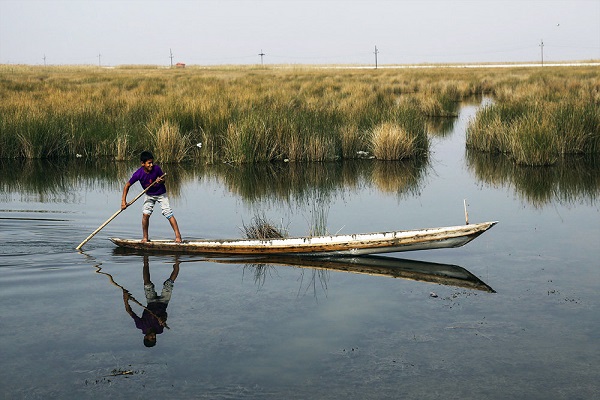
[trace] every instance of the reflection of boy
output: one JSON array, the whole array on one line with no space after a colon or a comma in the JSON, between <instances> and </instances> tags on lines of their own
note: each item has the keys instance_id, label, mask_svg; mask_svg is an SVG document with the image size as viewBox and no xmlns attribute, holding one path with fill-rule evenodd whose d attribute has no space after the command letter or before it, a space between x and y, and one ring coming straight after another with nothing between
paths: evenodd
<instances>
[{"instance_id":1,"label":"reflection of boy","mask_svg":"<svg viewBox=\"0 0 600 400\"><path fill-rule=\"evenodd\" d=\"M160 297L156 292L154 284L150 281L149 264L146 256L144 262L143 276L144 280L144 290L147 302L147 306L144 309L141 318L137 316L130 306L128 301L130 297L129 293L124 290L123 295L125 303L125 308L129 315L134 319L136 327L141 330L144 335L144 345L147 347L152 347L156 345L156 335L162 333L166 325L167 315L166 310L171 297L174 282L179 272L179 264L177 261L173 266L173 271L168 279L163 284L163 286Z\"/></svg>"}]
</instances>

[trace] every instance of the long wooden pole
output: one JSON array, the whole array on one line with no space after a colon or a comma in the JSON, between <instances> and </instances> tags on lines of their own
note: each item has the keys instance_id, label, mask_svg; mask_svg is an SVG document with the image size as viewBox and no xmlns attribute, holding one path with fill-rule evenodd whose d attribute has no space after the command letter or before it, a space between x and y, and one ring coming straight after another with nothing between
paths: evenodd
<instances>
[{"instance_id":1,"label":"long wooden pole","mask_svg":"<svg viewBox=\"0 0 600 400\"><path fill-rule=\"evenodd\" d=\"M102 229L122 212L125 209L120 209L116 212L106 221L93 232L82 242L76 247L76 250L80 250L85 243L86 243ZM152 183L131 201L127 203L127 208L136 201L150 189L156 182L156 180ZM165 177L166 173L159 178L160 179Z\"/></svg>"}]
</instances>

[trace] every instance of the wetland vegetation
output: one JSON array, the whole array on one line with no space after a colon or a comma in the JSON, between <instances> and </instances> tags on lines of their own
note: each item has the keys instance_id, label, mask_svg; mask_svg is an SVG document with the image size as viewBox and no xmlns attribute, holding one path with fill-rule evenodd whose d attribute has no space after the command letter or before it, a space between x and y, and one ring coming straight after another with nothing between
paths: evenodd
<instances>
[{"instance_id":1,"label":"wetland vegetation","mask_svg":"<svg viewBox=\"0 0 600 400\"><path fill-rule=\"evenodd\" d=\"M600 84L596 67L506 68L354 69L294 67L224 67L173 69L140 66L109 69L92 67L39 67L2 65L0 69L0 158L110 158L118 160L135 159L142 149L153 148L158 160L163 163L195 160L210 164L222 162L248 163L272 161L324 161L370 157L387 160L426 159L429 151L428 126L455 117L458 102L476 95L489 95L495 101L481 110L467 131L467 146L473 150L506 153L519 165L550 165L566 154L600 153Z\"/></svg>"}]
</instances>

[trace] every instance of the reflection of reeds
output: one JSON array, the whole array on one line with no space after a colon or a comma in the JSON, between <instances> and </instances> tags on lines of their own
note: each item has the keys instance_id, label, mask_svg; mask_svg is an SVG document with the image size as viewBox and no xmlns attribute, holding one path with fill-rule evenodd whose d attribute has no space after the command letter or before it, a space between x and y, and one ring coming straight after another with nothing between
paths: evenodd
<instances>
[{"instance_id":1,"label":"reflection of reeds","mask_svg":"<svg viewBox=\"0 0 600 400\"><path fill-rule=\"evenodd\" d=\"M121 163L109 163L91 162L81 159L65 160L12 160L0 159L0 193L18 193L22 196L33 196L37 201L60 202L72 202L76 188L122 190L122 186L128 178L132 166Z\"/></svg>"},{"instance_id":2,"label":"reflection of reeds","mask_svg":"<svg viewBox=\"0 0 600 400\"><path fill-rule=\"evenodd\" d=\"M121 191L125 183L139 164L120 162L108 162L104 160L70 159L46 160L31 160L27 159L15 160L0 159L0 193L20 193L21 195L34 196L38 201L65 202L73 201L72 197L79 189L93 190L97 189ZM183 165L172 164L164 168L167 173L167 187L170 196L177 197L180 192L183 181L192 179L194 170L186 169Z\"/></svg>"},{"instance_id":3,"label":"reflection of reeds","mask_svg":"<svg viewBox=\"0 0 600 400\"><path fill-rule=\"evenodd\" d=\"M317 298L318 292L317 282L319 282L321 289L326 293L328 288L329 272L325 269L312 268L308 271L309 275L308 281L305 286L305 274L308 270L304 268L298 268L300 271L298 294L303 290L305 294L312 290L314 298ZM251 272L255 284L260 288L264 286L268 278L277 273L277 268L273 265L262 263L248 263L243 266L244 275L247 270Z\"/></svg>"},{"instance_id":4,"label":"reflection of reeds","mask_svg":"<svg viewBox=\"0 0 600 400\"><path fill-rule=\"evenodd\" d=\"M344 179L342 175L345 163L313 163L307 164L285 163L265 163L267 164L217 165L210 168L209 173L214 175L218 180L223 180L230 191L237 194L246 201L251 202L271 199L277 202L285 202L293 200L304 201L312 196L313 190L317 190L330 194L338 190ZM352 179L357 179L356 175Z\"/></svg>"},{"instance_id":5,"label":"reflection of reeds","mask_svg":"<svg viewBox=\"0 0 600 400\"><path fill-rule=\"evenodd\" d=\"M250 264L245 264L243 269L245 274L246 270L251 270L255 284L259 285L259 288L263 286L266 282L267 276L271 276L271 273L276 271L274 267L270 265L258 263L254 263Z\"/></svg>"},{"instance_id":6,"label":"reflection of reeds","mask_svg":"<svg viewBox=\"0 0 600 400\"><path fill-rule=\"evenodd\" d=\"M230 191L237 194L243 199L251 203L259 201L290 202L306 203L315 199L315 193L328 199L346 190L374 184L379 190L401 194L418 192L425 176L428 163L427 159L413 159L400 161L355 161L324 163L298 164L292 163L245 165L232 165L214 166L208 171L218 179L223 179Z\"/></svg>"},{"instance_id":7,"label":"reflection of reeds","mask_svg":"<svg viewBox=\"0 0 600 400\"><path fill-rule=\"evenodd\" d=\"M428 165L427 160L383 161L358 161L300 164L291 163L245 164L241 165L169 164L163 168L167 174L167 188L170 196L178 197L185 183L204 177L223 182L225 187L248 204L303 204L314 208L313 219L327 220L326 210L332 199L347 192L372 186L385 193L397 193L403 195L417 195L424 183ZM541 206L551 200L569 203L580 202L596 202L600 193L600 163L597 156L589 155L572 158L561 158L554 166L547 168L535 168L519 166L505 155L468 150L466 156L468 166L478 180L494 186L515 187L516 192L527 201ZM84 159L60 160L0 160L0 194L7 196L13 193L37 201L66 202L77 201L71 197L81 189L90 190L96 189L121 191L124 184L139 164L135 163L94 161ZM311 220L311 225L319 226Z\"/></svg>"},{"instance_id":8,"label":"reflection of reeds","mask_svg":"<svg viewBox=\"0 0 600 400\"><path fill-rule=\"evenodd\" d=\"M467 166L475 174L476 178L490 185L500 187L504 186L513 187L515 191L521 198L537 207L541 207L554 201L570 204L577 202L587 202L595 204L600 194L600 163L597 156L590 156L577 158L561 159L554 166L547 168L517 166L506 155L482 153L475 151L467 151Z\"/></svg>"},{"instance_id":9,"label":"reflection of reeds","mask_svg":"<svg viewBox=\"0 0 600 400\"><path fill-rule=\"evenodd\" d=\"M372 174L372 180L379 190L386 193L395 193L399 194L412 193L418 193L420 188L425 170L422 166L426 164L421 161L411 160L412 161L390 162L382 161L374 163Z\"/></svg>"},{"instance_id":10,"label":"reflection of reeds","mask_svg":"<svg viewBox=\"0 0 600 400\"><path fill-rule=\"evenodd\" d=\"M427 118L426 124L427 130L429 134L440 137L444 137L448 135L453 131L456 120L456 118L448 118L443 117L439 118Z\"/></svg>"}]
</instances>

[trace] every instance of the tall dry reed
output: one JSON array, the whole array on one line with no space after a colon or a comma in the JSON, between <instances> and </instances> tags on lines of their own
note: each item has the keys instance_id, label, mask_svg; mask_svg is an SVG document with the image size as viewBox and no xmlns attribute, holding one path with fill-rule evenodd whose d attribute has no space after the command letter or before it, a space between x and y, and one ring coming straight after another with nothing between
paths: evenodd
<instances>
[{"instance_id":1,"label":"tall dry reed","mask_svg":"<svg viewBox=\"0 0 600 400\"><path fill-rule=\"evenodd\" d=\"M157 159L158 160L163 163L175 163L183 161L187 157L188 151L192 146L189 135L181 133L179 126L171 121L166 120L161 122L158 128L148 128L151 138L152 148Z\"/></svg>"}]
</instances>

